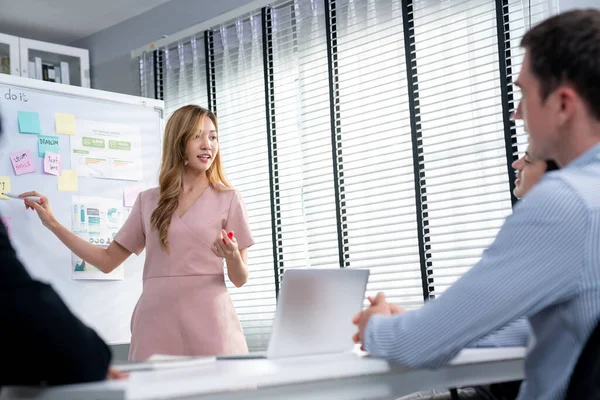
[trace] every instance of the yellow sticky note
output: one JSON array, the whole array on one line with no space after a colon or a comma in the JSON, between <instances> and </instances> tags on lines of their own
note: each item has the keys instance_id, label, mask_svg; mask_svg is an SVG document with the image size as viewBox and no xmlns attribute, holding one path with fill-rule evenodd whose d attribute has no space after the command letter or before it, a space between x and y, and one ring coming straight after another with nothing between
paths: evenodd
<instances>
[{"instance_id":1,"label":"yellow sticky note","mask_svg":"<svg viewBox=\"0 0 600 400\"><path fill-rule=\"evenodd\" d=\"M62 192L78 192L78 180L77 171L73 170L63 170L61 175L58 178L58 190Z\"/></svg>"},{"instance_id":2,"label":"yellow sticky note","mask_svg":"<svg viewBox=\"0 0 600 400\"><path fill-rule=\"evenodd\" d=\"M71 114L60 113L56 113L55 115L56 133L59 134L75 136L76 132L76 127L75 116Z\"/></svg>"},{"instance_id":3,"label":"yellow sticky note","mask_svg":"<svg viewBox=\"0 0 600 400\"><path fill-rule=\"evenodd\" d=\"M0 193L9 193L11 189L11 185L10 176L0 176ZM9 198L3 195L0 195L0 199L4 200L8 200Z\"/></svg>"}]
</instances>

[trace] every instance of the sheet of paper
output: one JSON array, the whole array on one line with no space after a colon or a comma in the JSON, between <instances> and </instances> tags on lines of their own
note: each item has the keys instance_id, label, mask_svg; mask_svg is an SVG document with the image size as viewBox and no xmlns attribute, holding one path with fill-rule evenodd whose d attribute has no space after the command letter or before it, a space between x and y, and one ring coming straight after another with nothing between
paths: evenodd
<instances>
[{"instance_id":1,"label":"sheet of paper","mask_svg":"<svg viewBox=\"0 0 600 400\"><path fill-rule=\"evenodd\" d=\"M124 206L127 207L133 207L134 204L137 198L137 197L142 190L143 189L139 186L132 186L124 188L124 192L123 196L124 200Z\"/></svg>"},{"instance_id":2,"label":"sheet of paper","mask_svg":"<svg viewBox=\"0 0 600 400\"><path fill-rule=\"evenodd\" d=\"M72 196L72 232L84 240L96 246L105 248L109 246L125 221L126 214L120 200L121 199ZM92 265L73 254L72 257L72 279L99 279L103 280L118 279L124 279L124 270L122 265L109 274L105 274Z\"/></svg>"},{"instance_id":3,"label":"sheet of paper","mask_svg":"<svg viewBox=\"0 0 600 400\"><path fill-rule=\"evenodd\" d=\"M144 361L136 362L130 362L122 364L116 364L115 367L121 371L126 372L167 369L187 368L216 362L217 358L214 356L176 356L155 354Z\"/></svg>"},{"instance_id":4,"label":"sheet of paper","mask_svg":"<svg viewBox=\"0 0 600 400\"><path fill-rule=\"evenodd\" d=\"M51 175L60 176L62 171L62 168L60 154L56 154L48 151L45 155L44 160L44 172Z\"/></svg>"},{"instance_id":5,"label":"sheet of paper","mask_svg":"<svg viewBox=\"0 0 600 400\"><path fill-rule=\"evenodd\" d=\"M3 216L1 217L0 218L1 222L3 223L6 229L9 239L13 238L12 237L12 224L11 217L7 217Z\"/></svg>"},{"instance_id":6,"label":"sheet of paper","mask_svg":"<svg viewBox=\"0 0 600 400\"><path fill-rule=\"evenodd\" d=\"M33 159L29 150L23 150L23 151L11 153L9 155L12 165L16 175L20 175L35 172L36 170L35 165Z\"/></svg>"},{"instance_id":7,"label":"sheet of paper","mask_svg":"<svg viewBox=\"0 0 600 400\"><path fill-rule=\"evenodd\" d=\"M79 176L124 180L139 181L143 179L142 158L142 140L139 126L109 123L89 120L77 120L77 135L70 138L71 146L71 167L76 170Z\"/></svg>"},{"instance_id":8,"label":"sheet of paper","mask_svg":"<svg viewBox=\"0 0 600 400\"><path fill-rule=\"evenodd\" d=\"M8 176L0 176L0 193L9 193L11 190L11 184L10 177ZM0 195L0 199L5 200L9 200L9 198L1 194Z\"/></svg>"},{"instance_id":9,"label":"sheet of paper","mask_svg":"<svg viewBox=\"0 0 600 400\"><path fill-rule=\"evenodd\" d=\"M71 114L60 113L56 113L55 116L56 133L59 134L74 136L76 133L76 127L75 116Z\"/></svg>"},{"instance_id":10,"label":"sheet of paper","mask_svg":"<svg viewBox=\"0 0 600 400\"><path fill-rule=\"evenodd\" d=\"M18 120L19 130L21 133L32 134L41 134L41 126L38 112L32 112L18 111Z\"/></svg>"},{"instance_id":11,"label":"sheet of paper","mask_svg":"<svg viewBox=\"0 0 600 400\"><path fill-rule=\"evenodd\" d=\"M49 136L39 135L38 138L38 153L39 157L44 157L46 152L48 151L53 153L60 154L59 141L58 136Z\"/></svg>"},{"instance_id":12,"label":"sheet of paper","mask_svg":"<svg viewBox=\"0 0 600 400\"><path fill-rule=\"evenodd\" d=\"M58 178L58 190L62 192L78 192L78 178L76 170L62 170L62 174Z\"/></svg>"}]
</instances>

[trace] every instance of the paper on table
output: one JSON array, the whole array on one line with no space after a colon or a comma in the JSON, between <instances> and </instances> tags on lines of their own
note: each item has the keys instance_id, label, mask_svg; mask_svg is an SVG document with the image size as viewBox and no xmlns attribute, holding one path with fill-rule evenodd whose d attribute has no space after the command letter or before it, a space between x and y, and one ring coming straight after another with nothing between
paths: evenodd
<instances>
[{"instance_id":1,"label":"paper on table","mask_svg":"<svg viewBox=\"0 0 600 400\"><path fill-rule=\"evenodd\" d=\"M76 133L76 127L75 116L71 114L60 113L56 113L55 115L56 133L59 134L74 136Z\"/></svg>"},{"instance_id":2,"label":"paper on table","mask_svg":"<svg viewBox=\"0 0 600 400\"><path fill-rule=\"evenodd\" d=\"M183 356L160 355L153 355L145 361L120 364L113 364L115 368L124 372L129 372L149 370L183 368L187 368L211 363L216 362L216 356L210 356L193 357Z\"/></svg>"},{"instance_id":3,"label":"paper on table","mask_svg":"<svg viewBox=\"0 0 600 400\"><path fill-rule=\"evenodd\" d=\"M78 192L78 178L76 170L63 170L61 175L58 178L58 190L64 192Z\"/></svg>"}]
</instances>

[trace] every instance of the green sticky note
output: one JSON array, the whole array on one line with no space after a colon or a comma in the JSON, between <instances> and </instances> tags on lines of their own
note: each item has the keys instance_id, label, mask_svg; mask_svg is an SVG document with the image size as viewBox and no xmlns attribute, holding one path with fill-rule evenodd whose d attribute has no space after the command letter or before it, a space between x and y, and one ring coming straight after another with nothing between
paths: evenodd
<instances>
[{"instance_id":1,"label":"green sticky note","mask_svg":"<svg viewBox=\"0 0 600 400\"><path fill-rule=\"evenodd\" d=\"M60 154L59 145L59 136L49 136L39 135L38 138L38 154L40 157L44 157L47 151L57 154Z\"/></svg>"},{"instance_id":2,"label":"green sticky note","mask_svg":"<svg viewBox=\"0 0 600 400\"><path fill-rule=\"evenodd\" d=\"M41 134L41 126L38 112L32 112L18 111L18 116L19 132L27 134Z\"/></svg>"}]
</instances>

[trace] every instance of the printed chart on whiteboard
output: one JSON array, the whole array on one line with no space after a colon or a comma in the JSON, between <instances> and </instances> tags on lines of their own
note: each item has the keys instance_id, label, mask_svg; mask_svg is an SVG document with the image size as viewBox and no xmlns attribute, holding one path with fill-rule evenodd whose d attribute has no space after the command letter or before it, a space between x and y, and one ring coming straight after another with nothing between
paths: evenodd
<instances>
[{"instance_id":1,"label":"printed chart on whiteboard","mask_svg":"<svg viewBox=\"0 0 600 400\"><path fill-rule=\"evenodd\" d=\"M71 136L71 161L72 169L76 169L78 176L137 181L141 181L143 176L142 161L142 146L140 129L138 126L118 124L87 120L77 120L77 136Z\"/></svg>"},{"instance_id":2,"label":"printed chart on whiteboard","mask_svg":"<svg viewBox=\"0 0 600 400\"><path fill-rule=\"evenodd\" d=\"M127 214L122 205L122 201L114 199L106 198L72 196L72 232L81 238L96 246L107 248L114 238L126 219ZM81 279L121 280L124 279L124 271L123 266L120 266L110 273L105 274L94 266L84 261L73 253L73 270L72 279Z\"/></svg>"}]
</instances>

